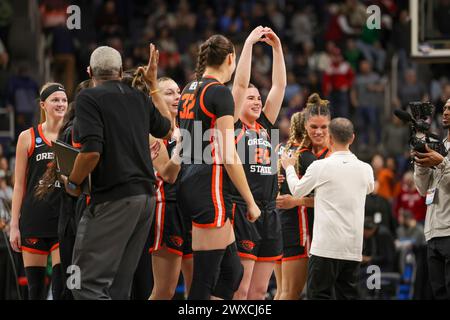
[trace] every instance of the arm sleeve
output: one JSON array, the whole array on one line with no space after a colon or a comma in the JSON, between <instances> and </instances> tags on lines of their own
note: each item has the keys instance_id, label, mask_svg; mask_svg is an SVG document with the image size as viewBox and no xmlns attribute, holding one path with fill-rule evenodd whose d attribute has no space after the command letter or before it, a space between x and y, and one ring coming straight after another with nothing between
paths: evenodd
<instances>
[{"instance_id":1,"label":"arm sleeve","mask_svg":"<svg viewBox=\"0 0 450 320\"><path fill-rule=\"evenodd\" d=\"M370 167L372 166L367 165L368 171L369 181L367 189L367 194L373 193L375 184L374 179L374 173L372 168Z\"/></svg>"},{"instance_id":2,"label":"arm sleeve","mask_svg":"<svg viewBox=\"0 0 450 320\"><path fill-rule=\"evenodd\" d=\"M432 171L430 168L416 166L415 164L414 169L414 181L416 185L416 187L418 191L421 196L425 196L426 193L429 188L430 183L431 179Z\"/></svg>"},{"instance_id":3,"label":"arm sleeve","mask_svg":"<svg viewBox=\"0 0 450 320\"><path fill-rule=\"evenodd\" d=\"M449 185L450 183L450 161L446 156L440 165L437 166L437 170L441 170L441 173L442 177L439 183L441 185Z\"/></svg>"},{"instance_id":4,"label":"arm sleeve","mask_svg":"<svg viewBox=\"0 0 450 320\"><path fill-rule=\"evenodd\" d=\"M294 197L299 198L306 196L320 184L320 173L317 166L317 162L315 162L310 165L306 171L305 175L299 180L295 171L294 167L289 166L286 171L286 179L288 183L291 193Z\"/></svg>"},{"instance_id":5,"label":"arm sleeve","mask_svg":"<svg viewBox=\"0 0 450 320\"><path fill-rule=\"evenodd\" d=\"M154 137L158 138L162 138L166 136L170 130L171 129L171 125L170 120L161 115L160 111L155 107L153 103L149 97L146 96L144 97L146 105L150 108L150 132Z\"/></svg>"},{"instance_id":6,"label":"arm sleeve","mask_svg":"<svg viewBox=\"0 0 450 320\"><path fill-rule=\"evenodd\" d=\"M94 152L98 152L101 154L103 150L104 139L103 132L104 126L103 124L99 107L93 98L84 92L83 92L78 95L76 102L76 109L75 114L78 122L76 122L79 141L82 144L81 153Z\"/></svg>"},{"instance_id":7,"label":"arm sleeve","mask_svg":"<svg viewBox=\"0 0 450 320\"><path fill-rule=\"evenodd\" d=\"M204 97L204 103L207 109L212 113L218 118L230 115L234 117L234 102L233 97L230 90L226 87L222 85L211 85L207 90Z\"/></svg>"}]
</instances>

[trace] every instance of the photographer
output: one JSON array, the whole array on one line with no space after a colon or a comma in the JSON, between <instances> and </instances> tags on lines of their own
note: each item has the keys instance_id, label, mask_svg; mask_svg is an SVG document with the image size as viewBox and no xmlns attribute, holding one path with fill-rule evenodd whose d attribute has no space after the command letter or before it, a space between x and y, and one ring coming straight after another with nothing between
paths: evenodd
<instances>
[{"instance_id":1,"label":"photographer","mask_svg":"<svg viewBox=\"0 0 450 320\"><path fill-rule=\"evenodd\" d=\"M425 152L412 151L412 156L414 157L415 165L414 181L420 194L426 197L427 211L426 215L424 232L428 247L428 264L430 281L435 299L450 299L450 192L450 157L447 151L446 157L433 150L427 144ZM443 141L446 149L449 150L450 146L449 140L450 136L450 98L444 106L443 117L443 127L448 130L448 135Z\"/></svg>"}]
</instances>

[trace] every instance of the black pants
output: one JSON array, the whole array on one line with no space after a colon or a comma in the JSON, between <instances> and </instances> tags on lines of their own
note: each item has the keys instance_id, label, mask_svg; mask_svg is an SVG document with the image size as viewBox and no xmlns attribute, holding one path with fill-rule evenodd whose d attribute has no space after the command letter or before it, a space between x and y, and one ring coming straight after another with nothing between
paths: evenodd
<instances>
[{"instance_id":1,"label":"black pants","mask_svg":"<svg viewBox=\"0 0 450 320\"><path fill-rule=\"evenodd\" d=\"M332 299L345 300L357 299L358 295L358 275L360 267L360 263L355 261L332 259L312 255L309 259L308 265L307 298L310 300L328 300Z\"/></svg>"},{"instance_id":2,"label":"black pants","mask_svg":"<svg viewBox=\"0 0 450 320\"><path fill-rule=\"evenodd\" d=\"M450 300L450 237L437 237L439 238L434 238L428 241L428 269L430 282L435 300L436 299L441 300Z\"/></svg>"}]
</instances>

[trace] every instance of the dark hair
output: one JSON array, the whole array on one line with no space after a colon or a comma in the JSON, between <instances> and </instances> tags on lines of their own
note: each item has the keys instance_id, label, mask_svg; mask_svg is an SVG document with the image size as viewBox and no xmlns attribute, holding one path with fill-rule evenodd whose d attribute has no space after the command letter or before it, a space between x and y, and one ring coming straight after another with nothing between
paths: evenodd
<instances>
[{"instance_id":1,"label":"dark hair","mask_svg":"<svg viewBox=\"0 0 450 320\"><path fill-rule=\"evenodd\" d=\"M324 100L320 98L319 94L315 93L312 93L308 98L304 112L305 112L305 121L307 122L311 117L316 116L325 116L331 118L331 115L329 106L329 102L328 100Z\"/></svg>"},{"instance_id":2,"label":"dark hair","mask_svg":"<svg viewBox=\"0 0 450 320\"><path fill-rule=\"evenodd\" d=\"M336 142L343 144L346 144L350 142L353 136L354 132L354 127L350 120L349 120L345 118L334 118L330 123L329 128L330 134Z\"/></svg>"},{"instance_id":3,"label":"dark hair","mask_svg":"<svg viewBox=\"0 0 450 320\"><path fill-rule=\"evenodd\" d=\"M224 61L227 55L234 52L234 47L231 41L225 37L217 34L212 36L207 40L200 45L196 69L196 80L199 81L202 77L205 70L207 66L220 66Z\"/></svg>"}]
</instances>

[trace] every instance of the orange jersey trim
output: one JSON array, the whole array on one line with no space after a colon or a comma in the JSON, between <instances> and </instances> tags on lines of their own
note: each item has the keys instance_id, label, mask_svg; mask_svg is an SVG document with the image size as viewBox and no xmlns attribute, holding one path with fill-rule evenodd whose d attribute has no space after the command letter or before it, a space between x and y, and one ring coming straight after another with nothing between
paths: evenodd
<instances>
[{"instance_id":1,"label":"orange jersey trim","mask_svg":"<svg viewBox=\"0 0 450 320\"><path fill-rule=\"evenodd\" d=\"M269 257L258 257L256 261L259 262L276 262L274 261L278 260L282 258L282 255L277 255L279 256Z\"/></svg>"},{"instance_id":2,"label":"orange jersey trim","mask_svg":"<svg viewBox=\"0 0 450 320\"><path fill-rule=\"evenodd\" d=\"M43 133L42 128L42 124L39 124L38 127L38 131L41 137L46 144L51 147L52 146L51 142L48 141Z\"/></svg>"},{"instance_id":3,"label":"orange jersey trim","mask_svg":"<svg viewBox=\"0 0 450 320\"><path fill-rule=\"evenodd\" d=\"M183 257L181 258L186 259L192 259L193 258L193 254L191 253L189 254L183 254Z\"/></svg>"},{"instance_id":4,"label":"orange jersey trim","mask_svg":"<svg viewBox=\"0 0 450 320\"><path fill-rule=\"evenodd\" d=\"M32 153L33 154L35 147L35 133L33 128L28 129L30 130L31 138L31 144L28 150L28 157L31 157Z\"/></svg>"},{"instance_id":5,"label":"orange jersey trim","mask_svg":"<svg viewBox=\"0 0 450 320\"><path fill-rule=\"evenodd\" d=\"M209 111L207 109L205 105L204 104L204 96L208 87L212 86L210 85L221 84L218 82L211 82L204 87L200 96L200 106L203 112L209 117L213 119L214 119L217 117Z\"/></svg>"},{"instance_id":6,"label":"orange jersey trim","mask_svg":"<svg viewBox=\"0 0 450 320\"><path fill-rule=\"evenodd\" d=\"M45 251L32 248L29 248L25 246L21 246L21 250L27 252L34 254L44 255L48 255L50 253L46 251Z\"/></svg>"}]
</instances>

